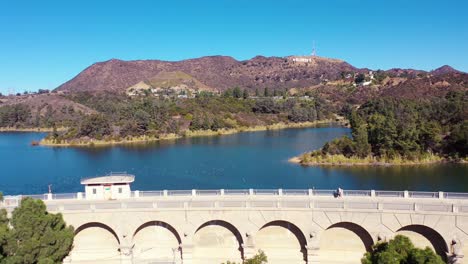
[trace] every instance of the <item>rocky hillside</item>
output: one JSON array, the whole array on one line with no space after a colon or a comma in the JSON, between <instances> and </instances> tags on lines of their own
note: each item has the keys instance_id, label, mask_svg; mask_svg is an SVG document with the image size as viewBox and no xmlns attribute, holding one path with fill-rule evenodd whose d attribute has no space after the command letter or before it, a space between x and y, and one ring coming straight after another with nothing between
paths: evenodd
<instances>
[{"instance_id":1,"label":"rocky hillside","mask_svg":"<svg viewBox=\"0 0 468 264\"><path fill-rule=\"evenodd\" d=\"M129 88L141 82L157 79L161 74L174 72L186 74L209 89L221 91L237 86L249 89L262 88L266 87L275 89L301 88L319 84L324 81L341 79L344 73L365 72L367 70L360 70L343 61L316 57L310 58L309 62L294 62L292 57L287 58L258 56L252 59L244 61L237 61L231 57L221 56L211 56L174 62L154 60L125 61L113 59L108 61L93 64L71 80L58 87L57 90L71 92L86 91L97 92L101 91L124 92Z\"/></svg>"}]
</instances>

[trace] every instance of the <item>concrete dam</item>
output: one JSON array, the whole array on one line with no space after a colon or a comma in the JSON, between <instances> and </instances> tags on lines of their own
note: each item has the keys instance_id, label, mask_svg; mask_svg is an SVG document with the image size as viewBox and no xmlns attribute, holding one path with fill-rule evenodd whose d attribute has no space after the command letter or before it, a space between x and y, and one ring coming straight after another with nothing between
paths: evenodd
<instances>
[{"instance_id":1,"label":"concrete dam","mask_svg":"<svg viewBox=\"0 0 468 264\"><path fill-rule=\"evenodd\" d=\"M63 263L157 263L218 264L228 261L240 262L257 254L259 250L264 250L271 264L338 263L359 263L363 255L375 242L388 240L398 234L407 235L417 247L430 247L450 263L468 263L464 257L468 252L468 193L355 190L343 190L338 196L335 190L296 189L194 190L130 191L130 184L135 179L128 175L112 175L82 180L86 192L63 194L35 195L31 197L44 200L50 213L62 213L67 223L75 227L75 239L73 249ZM2 206L11 211L18 205L24 196L5 196Z\"/></svg>"}]
</instances>

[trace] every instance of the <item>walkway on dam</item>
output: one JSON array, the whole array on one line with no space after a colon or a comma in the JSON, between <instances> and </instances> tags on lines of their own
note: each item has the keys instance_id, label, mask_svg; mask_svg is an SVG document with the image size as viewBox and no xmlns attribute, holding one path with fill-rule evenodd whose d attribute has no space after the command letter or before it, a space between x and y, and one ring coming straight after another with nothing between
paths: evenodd
<instances>
[{"instance_id":1,"label":"walkway on dam","mask_svg":"<svg viewBox=\"0 0 468 264\"><path fill-rule=\"evenodd\" d=\"M132 191L129 197L113 200L91 199L83 193L35 195L31 197L44 200L49 211L62 213L66 221L76 228L74 248L67 261L73 263L174 263L219 264L229 260L240 263L243 259L251 257L259 250L263 250L269 258L269 263L277 264L308 263L360 263L360 258L376 242L389 239L398 234L408 235L418 247L429 246L450 263L462 263L464 254L468 254L468 193L354 190L344 190L342 197L337 197L335 190L282 190L263 190L247 189L240 190ZM23 196L6 196L3 205L11 211Z\"/></svg>"}]
</instances>

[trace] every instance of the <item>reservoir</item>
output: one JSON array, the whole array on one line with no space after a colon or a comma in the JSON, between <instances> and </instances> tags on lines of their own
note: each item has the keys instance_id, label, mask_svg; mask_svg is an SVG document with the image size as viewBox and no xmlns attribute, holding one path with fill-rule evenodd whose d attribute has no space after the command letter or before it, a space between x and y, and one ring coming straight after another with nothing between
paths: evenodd
<instances>
[{"instance_id":1,"label":"reservoir","mask_svg":"<svg viewBox=\"0 0 468 264\"><path fill-rule=\"evenodd\" d=\"M381 167L375 166L345 167L304 167L287 162L289 158L310 150L320 148L326 141L351 133L348 128L330 126L323 127L250 132L224 136L190 138L141 144L101 147L60 148L37 146L31 146L32 140L39 140L44 137L45 133L0 133L0 191L6 194L35 194L46 193L51 183L53 193L66 193L83 191L80 182L81 178L102 175L111 172L127 172L136 175L136 180L132 187L133 190L192 189L244 189L248 188L263 189L281 188L286 189L335 189L339 187L346 189L357 189L437 191L468 192L468 164L449 164Z\"/></svg>"}]
</instances>

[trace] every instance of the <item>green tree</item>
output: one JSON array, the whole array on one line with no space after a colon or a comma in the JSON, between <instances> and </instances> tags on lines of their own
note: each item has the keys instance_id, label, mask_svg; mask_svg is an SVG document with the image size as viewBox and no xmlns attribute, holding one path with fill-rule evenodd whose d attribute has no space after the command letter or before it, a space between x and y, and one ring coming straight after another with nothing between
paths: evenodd
<instances>
[{"instance_id":1,"label":"green tree","mask_svg":"<svg viewBox=\"0 0 468 264\"><path fill-rule=\"evenodd\" d=\"M242 94L243 99L248 99L249 95L248 91L246 90L248 89L244 89L243 92L243 96Z\"/></svg>"},{"instance_id":2,"label":"green tree","mask_svg":"<svg viewBox=\"0 0 468 264\"><path fill-rule=\"evenodd\" d=\"M79 127L78 132L78 136L87 136L93 138L100 138L105 135L109 135L111 133L111 129L110 124L108 120L104 115L98 114L92 114L92 115L85 117L82 121Z\"/></svg>"},{"instance_id":3,"label":"green tree","mask_svg":"<svg viewBox=\"0 0 468 264\"><path fill-rule=\"evenodd\" d=\"M266 87L265 86L263 96L265 97L269 97L270 95L269 89Z\"/></svg>"},{"instance_id":4,"label":"green tree","mask_svg":"<svg viewBox=\"0 0 468 264\"><path fill-rule=\"evenodd\" d=\"M7 211L4 209L0 209L0 263L3 263L7 255L5 248L8 240L9 232L8 222L9 223L7 216ZM0 201L2 201L4 197L0 197Z\"/></svg>"},{"instance_id":5,"label":"green tree","mask_svg":"<svg viewBox=\"0 0 468 264\"><path fill-rule=\"evenodd\" d=\"M227 89L227 90L223 92L222 96L227 98L229 97L233 97L233 89Z\"/></svg>"},{"instance_id":6,"label":"green tree","mask_svg":"<svg viewBox=\"0 0 468 264\"><path fill-rule=\"evenodd\" d=\"M258 97L260 96L260 93L258 88L256 88L255 91L255 96Z\"/></svg>"},{"instance_id":7,"label":"green tree","mask_svg":"<svg viewBox=\"0 0 468 264\"><path fill-rule=\"evenodd\" d=\"M37 200L30 198L24 198L21 202L20 206L14 210L10 221L11 229L7 231L7 242L3 249L6 253L7 263L23 263L27 264L40 263L59 263L68 255L72 247L74 234L73 227L66 225L61 214L49 214L46 210L46 206L41 200Z\"/></svg>"},{"instance_id":8,"label":"green tree","mask_svg":"<svg viewBox=\"0 0 468 264\"><path fill-rule=\"evenodd\" d=\"M369 142L373 148L373 152L379 155L385 155L391 150L393 150L394 143L397 136L397 132L395 122L392 116L385 116L381 114L375 113L368 118L368 122Z\"/></svg>"},{"instance_id":9,"label":"green tree","mask_svg":"<svg viewBox=\"0 0 468 264\"><path fill-rule=\"evenodd\" d=\"M377 243L372 248L371 252L367 252L361 260L362 264L443 264L444 262L441 257L437 255L434 251L427 247L424 249L420 249L415 247L408 237L397 235L396 237L388 242Z\"/></svg>"},{"instance_id":10,"label":"green tree","mask_svg":"<svg viewBox=\"0 0 468 264\"><path fill-rule=\"evenodd\" d=\"M356 153L359 157L363 158L369 155L370 153L371 147L368 141L368 138L367 125L363 119L357 112L358 111L354 110L351 113L350 118L350 122L352 130L353 141L355 142L355 149Z\"/></svg>"},{"instance_id":11,"label":"green tree","mask_svg":"<svg viewBox=\"0 0 468 264\"><path fill-rule=\"evenodd\" d=\"M465 121L460 124L455 125L451 131L450 130L450 134L447 139L446 145L446 149L447 149L449 153L451 153L455 154L459 156L466 157L468 154L468 121Z\"/></svg>"},{"instance_id":12,"label":"green tree","mask_svg":"<svg viewBox=\"0 0 468 264\"><path fill-rule=\"evenodd\" d=\"M268 261L267 257L263 251L259 250L258 254L257 254L253 257L245 260L243 263L244 264L264 264L268 263ZM236 263L228 261L224 264L236 264Z\"/></svg>"},{"instance_id":13,"label":"green tree","mask_svg":"<svg viewBox=\"0 0 468 264\"><path fill-rule=\"evenodd\" d=\"M240 88L238 87L236 87L234 88L232 94L233 92L233 97L236 98L242 98L242 92Z\"/></svg>"}]
</instances>

